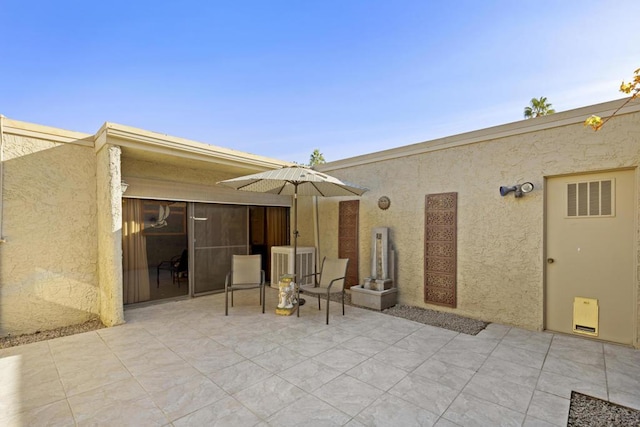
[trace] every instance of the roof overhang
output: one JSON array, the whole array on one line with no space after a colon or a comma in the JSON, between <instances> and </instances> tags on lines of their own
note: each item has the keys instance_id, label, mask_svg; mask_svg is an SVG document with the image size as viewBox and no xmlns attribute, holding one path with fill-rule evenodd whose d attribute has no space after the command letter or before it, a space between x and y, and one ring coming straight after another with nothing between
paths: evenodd
<instances>
[{"instance_id":1,"label":"roof overhang","mask_svg":"<svg viewBox=\"0 0 640 427\"><path fill-rule=\"evenodd\" d=\"M550 129L564 126L584 123L586 119L592 115L597 115L603 118L611 116L615 111L617 116L640 111L640 100L633 100L625 105L629 98L617 100L557 113L532 119L524 120L428 141L358 156L317 165L313 168L325 172L415 155L470 144Z\"/></svg>"},{"instance_id":2,"label":"roof overhang","mask_svg":"<svg viewBox=\"0 0 640 427\"><path fill-rule=\"evenodd\" d=\"M186 160L203 164L218 165L229 171L233 171L241 174L278 168L292 164L275 159L202 143L118 124L106 122L95 135L95 151L99 151L107 144L120 146L124 157L153 161L175 161L179 159Z\"/></svg>"}]
</instances>

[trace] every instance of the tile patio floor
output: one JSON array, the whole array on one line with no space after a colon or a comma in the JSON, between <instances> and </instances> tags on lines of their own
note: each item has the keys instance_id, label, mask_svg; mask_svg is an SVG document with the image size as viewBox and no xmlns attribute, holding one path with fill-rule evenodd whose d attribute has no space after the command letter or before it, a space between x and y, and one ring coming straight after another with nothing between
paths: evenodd
<instances>
[{"instance_id":1,"label":"tile patio floor","mask_svg":"<svg viewBox=\"0 0 640 427\"><path fill-rule=\"evenodd\" d=\"M126 325L7 349L0 350L0 426L72 425L245 426L371 426L476 426L519 425L531 426L566 425L571 389L640 409L640 351L561 335L535 332L494 324L474 337L348 306L344 317L339 314L339 304L335 304L329 327L324 324L325 311L318 311L314 299L302 307L301 318L275 316L276 290L268 289L267 314L260 314L256 291L236 292L236 305L225 318L222 294L126 310Z\"/></svg>"}]
</instances>

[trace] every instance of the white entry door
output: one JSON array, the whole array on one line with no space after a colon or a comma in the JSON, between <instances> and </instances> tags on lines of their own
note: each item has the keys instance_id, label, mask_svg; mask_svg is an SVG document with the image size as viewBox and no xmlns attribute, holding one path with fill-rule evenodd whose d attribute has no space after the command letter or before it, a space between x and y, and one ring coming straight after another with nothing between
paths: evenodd
<instances>
[{"instance_id":1,"label":"white entry door","mask_svg":"<svg viewBox=\"0 0 640 427\"><path fill-rule=\"evenodd\" d=\"M635 213L634 190L635 172L628 170L612 172L551 178L546 181L547 200L546 213L546 263L545 324L548 330L573 334L573 306L575 297L595 299L599 307L598 329L598 339L632 345L635 330L634 311L634 217Z\"/></svg>"}]
</instances>

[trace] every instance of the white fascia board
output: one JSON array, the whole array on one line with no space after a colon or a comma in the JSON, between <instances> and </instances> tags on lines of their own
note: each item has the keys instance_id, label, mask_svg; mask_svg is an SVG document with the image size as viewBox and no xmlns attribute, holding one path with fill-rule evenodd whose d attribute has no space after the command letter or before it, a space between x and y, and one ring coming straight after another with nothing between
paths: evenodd
<instances>
[{"instance_id":1,"label":"white fascia board","mask_svg":"<svg viewBox=\"0 0 640 427\"><path fill-rule=\"evenodd\" d=\"M291 163L275 159L202 143L122 125L106 122L95 136L95 149L97 153L105 144L110 143L124 147L139 149L185 158L234 166L249 166L262 169L273 169L291 165ZM110 142L111 138L116 141Z\"/></svg>"},{"instance_id":2,"label":"white fascia board","mask_svg":"<svg viewBox=\"0 0 640 427\"><path fill-rule=\"evenodd\" d=\"M592 115L597 115L603 118L609 117L622 105L629 99L627 98L622 99L557 113L533 119L529 119L451 136L372 153L318 165L314 169L325 172L415 155L449 148L492 140L570 125L584 123L586 119ZM617 116L636 112L640 112L640 100L633 100L616 112Z\"/></svg>"},{"instance_id":3,"label":"white fascia board","mask_svg":"<svg viewBox=\"0 0 640 427\"><path fill-rule=\"evenodd\" d=\"M3 133L26 137L35 138L52 142L69 143L85 146L93 147L94 143L94 136L90 134L56 128L25 122L9 119L4 116L3 123Z\"/></svg>"}]
</instances>

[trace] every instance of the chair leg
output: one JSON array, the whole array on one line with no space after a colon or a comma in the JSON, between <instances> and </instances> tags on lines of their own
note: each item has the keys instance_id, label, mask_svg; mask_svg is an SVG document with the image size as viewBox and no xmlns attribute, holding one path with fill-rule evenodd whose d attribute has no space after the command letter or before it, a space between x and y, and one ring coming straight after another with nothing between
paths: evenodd
<instances>
[{"instance_id":1,"label":"chair leg","mask_svg":"<svg viewBox=\"0 0 640 427\"><path fill-rule=\"evenodd\" d=\"M158 265L157 270L157 288L159 288L159 283L160 281L159 276L160 268Z\"/></svg>"},{"instance_id":2,"label":"chair leg","mask_svg":"<svg viewBox=\"0 0 640 427\"><path fill-rule=\"evenodd\" d=\"M226 285L225 287L225 316L229 315L228 314L228 291Z\"/></svg>"},{"instance_id":3,"label":"chair leg","mask_svg":"<svg viewBox=\"0 0 640 427\"><path fill-rule=\"evenodd\" d=\"M264 315L265 311L265 302L266 296L265 291L265 287L266 286L262 285L260 290L261 292L262 314L263 313Z\"/></svg>"},{"instance_id":4,"label":"chair leg","mask_svg":"<svg viewBox=\"0 0 640 427\"><path fill-rule=\"evenodd\" d=\"M330 294L331 293L327 292L327 296L326 311L326 323L328 326L329 322L329 316Z\"/></svg>"},{"instance_id":5,"label":"chair leg","mask_svg":"<svg viewBox=\"0 0 640 427\"><path fill-rule=\"evenodd\" d=\"M234 301L233 297L234 293L232 288L231 291L231 307L234 307Z\"/></svg>"},{"instance_id":6,"label":"chair leg","mask_svg":"<svg viewBox=\"0 0 640 427\"><path fill-rule=\"evenodd\" d=\"M345 292L343 289L342 294L342 308L343 316L345 315L344 300L345 296Z\"/></svg>"},{"instance_id":7,"label":"chair leg","mask_svg":"<svg viewBox=\"0 0 640 427\"><path fill-rule=\"evenodd\" d=\"M321 310L321 303L319 293L317 297L318 301L318 310Z\"/></svg>"}]
</instances>

